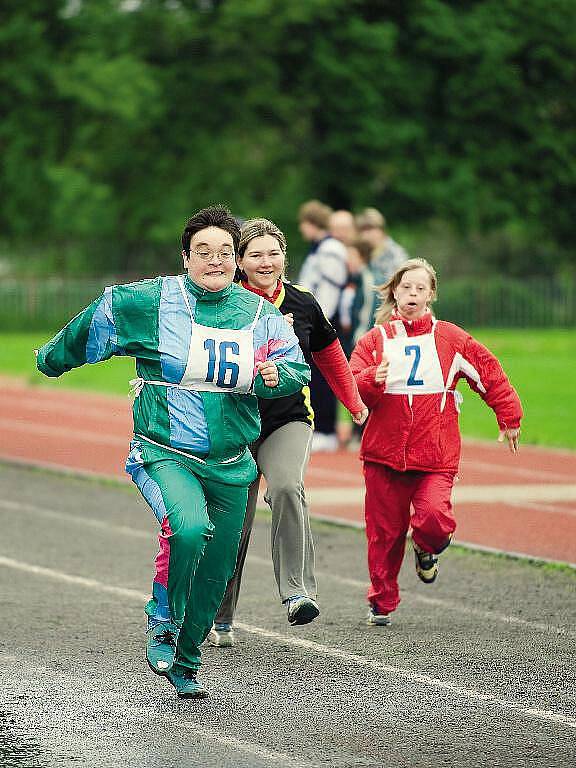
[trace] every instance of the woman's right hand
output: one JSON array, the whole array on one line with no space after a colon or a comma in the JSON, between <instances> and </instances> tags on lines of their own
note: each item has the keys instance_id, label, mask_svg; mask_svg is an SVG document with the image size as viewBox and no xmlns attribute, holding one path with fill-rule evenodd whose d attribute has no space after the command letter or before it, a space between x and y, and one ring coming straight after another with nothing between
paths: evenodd
<instances>
[{"instance_id":1,"label":"woman's right hand","mask_svg":"<svg viewBox=\"0 0 576 768\"><path fill-rule=\"evenodd\" d=\"M375 376L375 384L384 384L387 378L388 371L389 367L389 362L387 358L383 354L382 360L376 369Z\"/></svg>"}]
</instances>

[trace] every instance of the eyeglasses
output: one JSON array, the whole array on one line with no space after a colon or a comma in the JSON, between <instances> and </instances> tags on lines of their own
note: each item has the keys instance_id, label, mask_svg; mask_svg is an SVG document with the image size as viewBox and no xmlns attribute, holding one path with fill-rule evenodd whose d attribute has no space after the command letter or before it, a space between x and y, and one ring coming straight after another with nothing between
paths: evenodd
<instances>
[{"instance_id":1,"label":"eyeglasses","mask_svg":"<svg viewBox=\"0 0 576 768\"><path fill-rule=\"evenodd\" d=\"M208 262L215 258L223 262L231 260L234 258L234 250L230 249L222 249L218 251L213 251L203 247L199 248L190 249L190 255L193 255L202 260Z\"/></svg>"}]
</instances>

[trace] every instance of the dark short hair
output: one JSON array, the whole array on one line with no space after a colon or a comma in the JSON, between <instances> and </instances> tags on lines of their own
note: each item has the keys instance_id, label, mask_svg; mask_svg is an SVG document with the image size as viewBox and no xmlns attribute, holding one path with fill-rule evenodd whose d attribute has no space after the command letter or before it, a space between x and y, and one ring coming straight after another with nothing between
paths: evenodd
<instances>
[{"instance_id":1,"label":"dark short hair","mask_svg":"<svg viewBox=\"0 0 576 768\"><path fill-rule=\"evenodd\" d=\"M190 248L190 242L193 235L202 230L209 227L217 227L229 233L232 237L235 251L237 252L240 238L240 228L237 221L229 209L222 205L214 205L202 209L196 212L188 221L181 238L182 248L184 251L188 252Z\"/></svg>"},{"instance_id":2,"label":"dark short hair","mask_svg":"<svg viewBox=\"0 0 576 768\"><path fill-rule=\"evenodd\" d=\"M363 262L367 264L371 261L372 251L372 246L365 240L359 238L350 243L350 247L355 248L358 252Z\"/></svg>"}]
</instances>

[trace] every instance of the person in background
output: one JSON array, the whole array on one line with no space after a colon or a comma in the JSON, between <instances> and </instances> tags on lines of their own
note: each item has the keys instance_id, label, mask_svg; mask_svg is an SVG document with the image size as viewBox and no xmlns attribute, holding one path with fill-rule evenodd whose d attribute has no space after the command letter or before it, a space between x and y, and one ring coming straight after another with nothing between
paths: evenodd
<instances>
[{"instance_id":1,"label":"person in background","mask_svg":"<svg viewBox=\"0 0 576 768\"><path fill-rule=\"evenodd\" d=\"M146 659L153 672L168 679L181 698L204 698L209 694L197 679L203 641L207 636L233 570L246 509L248 488L256 475L256 465L246 445L256 439L260 430L258 399L287 396L301 390L310 377L295 334L272 303L233 284L236 251L240 235L239 226L226 207L214 206L200 210L189 219L181 238L184 275L163 277L110 287L37 352L37 366L46 376L56 377L73 368L125 354L136 358L137 378L133 380L135 398L133 408L134 436L125 468L155 515L161 530L151 598L146 607L147 623Z\"/></svg>"},{"instance_id":2,"label":"person in background","mask_svg":"<svg viewBox=\"0 0 576 768\"><path fill-rule=\"evenodd\" d=\"M329 234L341 242L346 246L350 245L358 236L355 219L354 215L349 210L337 210L332 212L329 218L328 227Z\"/></svg>"},{"instance_id":3,"label":"person in background","mask_svg":"<svg viewBox=\"0 0 576 768\"><path fill-rule=\"evenodd\" d=\"M324 314L333 326L338 335L340 330L338 313L341 295L347 281L347 253L344 244L330 235L328 231L331 209L317 200L310 200L299 208L299 229L304 240L311 242L312 246L302 265L298 282L315 296ZM330 387L316 365L312 362L311 396L312 406L315 416L315 431L311 451L337 451L339 444L336 428L337 412L336 399Z\"/></svg>"},{"instance_id":4,"label":"person in background","mask_svg":"<svg viewBox=\"0 0 576 768\"><path fill-rule=\"evenodd\" d=\"M356 224L360 238L366 241L372 249L369 265L374 286L385 285L397 268L409 258L407 252L386 232L386 222L384 216L375 208L366 208L356 216ZM369 330L374 324L379 298L375 290L371 295L365 294L366 306L358 313L362 320L358 333L359 337Z\"/></svg>"},{"instance_id":5,"label":"person in background","mask_svg":"<svg viewBox=\"0 0 576 768\"><path fill-rule=\"evenodd\" d=\"M314 551L303 479L308 465L313 415L310 408L308 386L300 391L275 401L259 400L262 428L260 436L251 446L258 468L258 475L250 487L246 515L234 574L228 585L223 601L208 639L215 646L226 647L234 645L233 623L241 582L242 574L256 508L261 476L265 478L267 485L265 498L272 511L271 548L275 576L281 600L286 607L289 624L296 625L308 623L319 614L314 566ZM237 260L242 286L253 295L261 296L278 308L292 323L306 361L314 360L334 392L360 425L367 416L367 410L359 396L355 381L334 329L326 318L314 296L301 286L293 285L285 280L286 239L282 231L272 222L264 218L245 221L241 231Z\"/></svg>"},{"instance_id":6,"label":"person in background","mask_svg":"<svg viewBox=\"0 0 576 768\"><path fill-rule=\"evenodd\" d=\"M341 327L345 329L343 347L349 359L354 345L363 332L363 324L366 320L362 314L371 303L376 290L373 281L372 273L369 266L372 250L368 242L358 238L350 243L347 248L349 278L348 283L343 293L340 309Z\"/></svg>"},{"instance_id":7,"label":"person in background","mask_svg":"<svg viewBox=\"0 0 576 768\"><path fill-rule=\"evenodd\" d=\"M348 210L341 209L333 212L329 219L329 232L331 236L343 243L346 247L347 253L348 275L346 284L341 293L338 311L339 338L347 358L349 358L352 349L351 340L351 307L356 288L356 276L350 272L350 261L349 246L357 237L357 233L354 215ZM348 444L352 433L353 424L349 421L339 418L337 410L336 423L338 440L340 444Z\"/></svg>"},{"instance_id":8,"label":"person in background","mask_svg":"<svg viewBox=\"0 0 576 768\"><path fill-rule=\"evenodd\" d=\"M522 409L519 398L494 355L464 330L454 324L434 318L430 307L436 297L437 280L434 268L423 259L411 259L402 264L381 289L382 303L376 317L376 326L360 339L352 355L351 364L362 398L371 410L364 432L360 452L366 485L365 512L370 582L368 625L386 626L400 601L397 579L404 555L407 534L411 524L417 576L427 585L435 581L438 571L438 556L450 543L456 524L452 511L451 493L460 458L461 443L458 422L461 394L454 388L461 377L494 410L499 426L499 442L506 440L512 454L518 450Z\"/></svg>"},{"instance_id":9,"label":"person in background","mask_svg":"<svg viewBox=\"0 0 576 768\"><path fill-rule=\"evenodd\" d=\"M371 304L375 291L372 275L369 265L372 249L366 241L358 238L347 247L349 275L349 282L343 293L340 310L341 316L341 325L343 329L343 348L349 360L353 349L363 332L363 324L367 320L360 314L371 308ZM348 435L346 446L348 451L357 452L360 447L362 433L364 426L353 422L348 425ZM340 436L342 440L346 425L340 424Z\"/></svg>"},{"instance_id":10,"label":"person in background","mask_svg":"<svg viewBox=\"0 0 576 768\"><path fill-rule=\"evenodd\" d=\"M351 319L350 315L353 298L356 290L356 272L351 272L351 265L349 247L357 238L357 233L354 215L349 210L336 210L329 217L329 231L330 235L344 244L347 252L347 281L341 293L338 311L339 329L339 338L346 355L348 358L351 352ZM354 269L356 265L352 263Z\"/></svg>"}]
</instances>

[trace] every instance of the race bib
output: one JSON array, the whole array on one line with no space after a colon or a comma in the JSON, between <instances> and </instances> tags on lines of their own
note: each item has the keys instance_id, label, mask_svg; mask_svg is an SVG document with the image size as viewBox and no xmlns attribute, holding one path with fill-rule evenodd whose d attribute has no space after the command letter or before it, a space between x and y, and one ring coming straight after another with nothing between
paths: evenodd
<instances>
[{"instance_id":1,"label":"race bib","mask_svg":"<svg viewBox=\"0 0 576 768\"><path fill-rule=\"evenodd\" d=\"M180 386L187 389L225 393L248 393L252 387L255 360L253 344L253 329L237 330L217 328L201 325L195 322L193 324L187 364Z\"/></svg>"},{"instance_id":2,"label":"race bib","mask_svg":"<svg viewBox=\"0 0 576 768\"><path fill-rule=\"evenodd\" d=\"M386 393L407 394L426 394L444 392L445 386L441 367L435 343L434 333L413 337L403 336L392 338L384 338L384 353L390 362L386 382Z\"/></svg>"}]
</instances>

